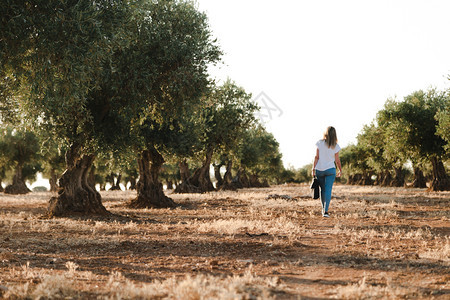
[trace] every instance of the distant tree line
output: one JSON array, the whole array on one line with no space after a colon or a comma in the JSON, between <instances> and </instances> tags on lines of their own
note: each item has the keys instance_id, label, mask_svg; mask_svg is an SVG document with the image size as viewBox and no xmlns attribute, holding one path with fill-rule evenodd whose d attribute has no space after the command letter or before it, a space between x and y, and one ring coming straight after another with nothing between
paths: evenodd
<instances>
[{"instance_id":1,"label":"distant tree line","mask_svg":"<svg viewBox=\"0 0 450 300\"><path fill-rule=\"evenodd\" d=\"M439 91L433 88L427 91L417 91L407 96L401 102L394 99L387 99L383 109L378 112L374 121L364 127L358 136L356 145L350 145L342 149L340 157L349 184L391 186L400 187L408 185L419 188L428 188L434 191L445 191L450 189L449 177L445 170L449 168L450 148L449 144L450 120L450 91Z\"/></svg>"},{"instance_id":2,"label":"distant tree line","mask_svg":"<svg viewBox=\"0 0 450 300\"><path fill-rule=\"evenodd\" d=\"M279 183L277 180L284 170L277 142L274 137L255 121L251 128L247 128L241 137L234 139L235 147L229 151L224 151L220 149L213 155L209 167L215 171L209 177L209 182L215 185L209 190L234 190L247 187L265 187L272 183ZM25 182L35 183L37 173L41 172L45 178L49 179L50 190L56 193L59 189L57 182L65 169L65 153L64 146L55 143L45 145L38 133L29 130L23 131L4 124L0 137L0 192L11 194L23 194L31 192ZM139 178L139 170L135 153L99 153L90 170L89 181L101 191L108 190L136 189ZM207 191L189 183L194 172L198 171L203 164L201 151L188 157L179 157L168 152L159 172L160 182L169 190L175 189L179 192L203 192ZM1 184L5 182L9 183L4 190ZM188 190L184 190L188 182Z\"/></svg>"},{"instance_id":3,"label":"distant tree line","mask_svg":"<svg viewBox=\"0 0 450 300\"><path fill-rule=\"evenodd\" d=\"M394 99L387 99L383 109L379 111L371 124L364 126L361 132L357 137L357 143L346 146L340 152L340 158L344 172L343 177L335 180L345 183L356 185L375 185L400 187L407 186L421 188L427 188L434 191L445 191L450 189L449 177L446 170L450 168L450 91L439 91L433 88L427 91L417 91L407 96L401 102ZM296 183L308 182L312 179L311 174L312 163L298 169L292 168L285 169L280 173L279 182Z\"/></svg>"},{"instance_id":4,"label":"distant tree line","mask_svg":"<svg viewBox=\"0 0 450 300\"><path fill-rule=\"evenodd\" d=\"M263 186L276 181L283 169L277 141L255 119L254 114L258 108L251 100L251 95L230 80L219 85L209 78L208 66L220 62L222 52L211 34L205 13L198 11L194 3L190 1L162 0L156 1L91 0L61 1L38 0L25 2L6 0L0 2L0 119L3 132L0 143L0 179L4 180L9 173L12 179L4 192L21 193L29 191L24 182L32 179L39 170L50 179L51 188L59 193L49 201L48 215L55 216L77 213L107 214L96 187L97 183L103 190L108 182L115 190L122 184L136 189L138 196L129 203L129 207L172 207L176 204L164 194L162 179L169 189L175 186L177 192L205 192L217 189L232 189L255 186ZM214 167L216 186L211 183L210 165Z\"/></svg>"}]
</instances>

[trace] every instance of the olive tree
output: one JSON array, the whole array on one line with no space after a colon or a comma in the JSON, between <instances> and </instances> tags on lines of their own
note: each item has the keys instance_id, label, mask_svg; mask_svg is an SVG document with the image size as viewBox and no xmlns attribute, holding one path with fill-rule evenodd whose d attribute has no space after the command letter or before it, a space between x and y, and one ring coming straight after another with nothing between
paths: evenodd
<instances>
[{"instance_id":1,"label":"olive tree","mask_svg":"<svg viewBox=\"0 0 450 300\"><path fill-rule=\"evenodd\" d=\"M268 185L267 180L270 179L276 179L277 176L280 175L283 169L282 160L281 161L282 156L279 150L279 144L271 133L267 132L263 126L259 125L252 128L248 129L241 140L239 151L239 165L240 167L238 179L242 186L247 187L262 187ZM262 182L259 180L263 178Z\"/></svg>"},{"instance_id":2,"label":"olive tree","mask_svg":"<svg viewBox=\"0 0 450 300\"><path fill-rule=\"evenodd\" d=\"M37 137L33 132L17 130L11 127L7 127L2 134L2 137L0 141L0 155L4 157L7 161L7 166L14 169L12 183L5 188L4 192L10 194L25 194L31 191L29 189L26 185L25 181L27 177L32 178L40 169L40 162L41 158L40 154L39 141Z\"/></svg>"},{"instance_id":3,"label":"olive tree","mask_svg":"<svg viewBox=\"0 0 450 300\"><path fill-rule=\"evenodd\" d=\"M254 113L259 107L251 101L251 95L245 92L243 88L238 86L229 79L223 85L214 87L209 94L205 95L205 101L200 111L199 109L197 118L198 126L201 128L199 137L201 150L199 151L203 156L203 160L201 166L195 170L193 174L183 183L177 188L176 192L205 192L215 190L210 178L210 166L215 152L223 152L228 153L233 149L245 130L251 127L255 120Z\"/></svg>"},{"instance_id":4,"label":"olive tree","mask_svg":"<svg viewBox=\"0 0 450 300\"><path fill-rule=\"evenodd\" d=\"M340 158L343 169L345 174L348 174L348 178L347 182L348 184L369 185L373 184L371 177L374 172L373 168L369 165L368 161L369 155L366 148L359 144L351 144L343 148L340 152Z\"/></svg>"},{"instance_id":5,"label":"olive tree","mask_svg":"<svg viewBox=\"0 0 450 300\"><path fill-rule=\"evenodd\" d=\"M446 142L443 137L439 135L439 122L437 117L440 111L444 111L447 104L450 100L449 94L445 91L439 91L432 89L426 92L422 91L417 91L405 97L403 101L396 103L392 110L386 112L387 116L392 122L398 124L397 128L401 129L402 134L395 135L395 139L399 140L405 147L396 150L401 152L403 150L413 158L427 160L431 163L433 170L433 179L430 188L437 191L442 190L448 190L450 186L443 162L446 154L445 150Z\"/></svg>"},{"instance_id":6,"label":"olive tree","mask_svg":"<svg viewBox=\"0 0 450 300\"><path fill-rule=\"evenodd\" d=\"M13 97L14 101L6 101L5 105L14 104L26 120L30 120L34 127L53 134L53 139L68 146L65 155L66 168L59 181L60 188L59 195L50 200L49 215L61 215L74 212L87 213L107 213L102 203L100 196L88 182L89 171L99 147L107 145L108 140L104 138L102 126L114 130L114 126L105 126L105 119L112 116L114 109L125 104L114 101L107 102L104 97L97 97L102 84L107 81L114 53L127 45L128 25L136 4L125 1L116 0L108 1L47 1L41 0L17 2L18 1L1 1L0 7L2 27L0 35L0 53L2 61L0 68L1 80L14 83L15 91L20 95Z\"/></svg>"},{"instance_id":7,"label":"olive tree","mask_svg":"<svg viewBox=\"0 0 450 300\"><path fill-rule=\"evenodd\" d=\"M417 169L418 165L417 160L412 158L411 153L408 147L404 142L407 132L407 126L398 120L391 118L391 112L396 110L398 103L392 99L388 99L385 103L384 108L377 113L376 124L366 134L370 141L368 145L369 158L374 168L381 173L381 185L387 185L400 187L405 185L404 166L407 161L412 161ZM390 174L393 170L393 176Z\"/></svg>"},{"instance_id":8,"label":"olive tree","mask_svg":"<svg viewBox=\"0 0 450 300\"><path fill-rule=\"evenodd\" d=\"M447 158L450 157L450 129L449 131L450 125L450 100L446 101L444 106L440 108L439 109L435 117L438 123L437 125L437 129L436 133L443 139L446 141L445 149ZM446 95L450 95L450 90L448 90Z\"/></svg>"},{"instance_id":9,"label":"olive tree","mask_svg":"<svg viewBox=\"0 0 450 300\"><path fill-rule=\"evenodd\" d=\"M140 20L139 33L142 39L127 52L126 56L132 55L137 58L123 66L138 72L134 75L149 86L146 91L136 90L139 95L144 93L147 104L137 118L133 119L132 136L137 137L136 150L138 154L139 180L137 184L137 197L129 205L134 208L153 207L172 207L176 204L164 194L162 185L159 179L159 175L164 162L164 156L173 153L184 153L188 147L196 142L186 139L191 127L188 123L189 116L195 110L199 110L210 85L210 81L208 77L208 65L218 62L221 53L215 41L212 37L205 14L198 11L192 2L172 1L164 1L164 6L149 2L148 15ZM147 67L140 72L143 66L153 66L154 77L150 78L142 77L146 74Z\"/></svg>"},{"instance_id":10,"label":"olive tree","mask_svg":"<svg viewBox=\"0 0 450 300\"><path fill-rule=\"evenodd\" d=\"M98 153L125 150L127 146L137 144L136 151L142 151L142 139L136 139L137 128L147 119L161 117L176 118L175 109L190 105L191 99L196 100L205 85L207 64L217 59L219 53L210 35L205 15L198 12L191 2L163 0L157 1L88 0L66 1L47 1L41 0L19 3L7 0L0 3L1 20L0 45L1 64L0 72L3 89L10 97L2 100L2 107L12 107L21 111L27 120L34 120L34 127L53 133L53 138L68 146L65 155L66 168L59 181L60 188L58 196L50 200L49 215L63 215L77 212L103 214L108 213L102 204L100 195L89 181L90 169ZM140 178L145 181L142 173Z\"/></svg>"},{"instance_id":11,"label":"olive tree","mask_svg":"<svg viewBox=\"0 0 450 300\"><path fill-rule=\"evenodd\" d=\"M375 184L378 184L382 186L389 186L392 181L392 177L390 171L393 167L391 161L385 157L385 136L384 132L381 127L374 123L370 123L372 124L364 126L360 134L358 134L357 139L358 145L363 148L365 153L367 153L367 164L377 172L377 178Z\"/></svg>"}]
</instances>

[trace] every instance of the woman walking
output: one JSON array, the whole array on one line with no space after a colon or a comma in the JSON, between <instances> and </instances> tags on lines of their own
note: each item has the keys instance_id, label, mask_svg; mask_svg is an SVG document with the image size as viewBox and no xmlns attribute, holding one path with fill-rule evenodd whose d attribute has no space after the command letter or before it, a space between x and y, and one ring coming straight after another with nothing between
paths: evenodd
<instances>
[{"instance_id":1,"label":"woman walking","mask_svg":"<svg viewBox=\"0 0 450 300\"><path fill-rule=\"evenodd\" d=\"M322 213L323 217L329 217L328 209L330 204L333 184L336 177L341 177L342 171L339 155L340 147L337 143L337 137L335 127L329 126L324 133L323 138L316 143L317 148L313 166L312 174L317 177L320 188L320 197L322 205ZM336 165L338 169L338 173L336 175Z\"/></svg>"}]
</instances>

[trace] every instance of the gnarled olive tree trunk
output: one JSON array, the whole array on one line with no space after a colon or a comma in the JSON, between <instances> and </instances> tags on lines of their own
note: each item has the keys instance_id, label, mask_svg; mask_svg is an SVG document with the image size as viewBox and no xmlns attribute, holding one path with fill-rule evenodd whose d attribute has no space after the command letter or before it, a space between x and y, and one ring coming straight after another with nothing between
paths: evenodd
<instances>
[{"instance_id":1,"label":"gnarled olive tree trunk","mask_svg":"<svg viewBox=\"0 0 450 300\"><path fill-rule=\"evenodd\" d=\"M183 182L187 181L190 176L190 173L188 164L185 158L184 160L179 162L180 173L181 181Z\"/></svg>"},{"instance_id":2,"label":"gnarled olive tree trunk","mask_svg":"<svg viewBox=\"0 0 450 300\"><path fill-rule=\"evenodd\" d=\"M49 181L50 189L51 192L57 192L58 190L58 186L57 181L58 181L55 169L51 169L50 173L50 177Z\"/></svg>"},{"instance_id":3,"label":"gnarled olive tree trunk","mask_svg":"<svg viewBox=\"0 0 450 300\"><path fill-rule=\"evenodd\" d=\"M227 163L226 167L226 171L224 175L223 182L222 186L221 187L222 190L237 190L237 188L241 185L236 184L236 182L233 182L232 171L232 162L230 159Z\"/></svg>"},{"instance_id":4,"label":"gnarled olive tree trunk","mask_svg":"<svg viewBox=\"0 0 450 300\"><path fill-rule=\"evenodd\" d=\"M432 157L431 162L432 160L433 172L433 180L430 187L430 190L435 191L448 191L450 188L450 183L445 170L442 160L436 157Z\"/></svg>"},{"instance_id":5,"label":"gnarled olive tree trunk","mask_svg":"<svg viewBox=\"0 0 450 300\"><path fill-rule=\"evenodd\" d=\"M404 175L401 167L394 167L394 174L395 174L394 178L390 184L390 186L395 187L403 187L405 183Z\"/></svg>"},{"instance_id":6,"label":"gnarled olive tree trunk","mask_svg":"<svg viewBox=\"0 0 450 300\"><path fill-rule=\"evenodd\" d=\"M175 191L177 193L203 193L215 190L210 178L210 168L213 151L214 150L210 149L206 153L206 157L201 167L196 170L191 176L179 185L177 187Z\"/></svg>"},{"instance_id":7,"label":"gnarled olive tree trunk","mask_svg":"<svg viewBox=\"0 0 450 300\"><path fill-rule=\"evenodd\" d=\"M141 152L138 158L139 174L139 179L137 185L137 197L129 203L129 207L134 208L167 208L176 206L175 202L164 194L162 183L158 179L161 168L164 162L162 155L154 148L150 148Z\"/></svg>"},{"instance_id":8,"label":"gnarled olive tree trunk","mask_svg":"<svg viewBox=\"0 0 450 300\"><path fill-rule=\"evenodd\" d=\"M216 187L217 189L221 189L222 185L223 185L224 181L220 172L220 170L223 165L223 163L219 163L217 164L213 164L214 170L214 174L216 181Z\"/></svg>"},{"instance_id":9,"label":"gnarled olive tree trunk","mask_svg":"<svg viewBox=\"0 0 450 300\"><path fill-rule=\"evenodd\" d=\"M249 176L250 186L253 187L259 188L262 187L268 187L268 185L267 181L263 182L260 181L259 175L255 173L256 174L252 174Z\"/></svg>"},{"instance_id":10,"label":"gnarled olive tree trunk","mask_svg":"<svg viewBox=\"0 0 450 300\"><path fill-rule=\"evenodd\" d=\"M93 214L108 214L108 212L101 202L101 196L88 181L91 167L95 159L95 155L80 155L81 147L73 144L66 153L66 169L59 180L59 191L57 197L52 197L49 202L48 212L49 216L61 216L70 215L74 213Z\"/></svg>"},{"instance_id":11,"label":"gnarled olive tree trunk","mask_svg":"<svg viewBox=\"0 0 450 300\"><path fill-rule=\"evenodd\" d=\"M129 190L136 190L137 184L137 179L133 177L132 177L128 180L130 180L130 185Z\"/></svg>"},{"instance_id":12,"label":"gnarled olive tree trunk","mask_svg":"<svg viewBox=\"0 0 450 300\"><path fill-rule=\"evenodd\" d=\"M374 185L385 186L389 186L391 180L391 176L389 171L382 171L377 174L376 179L374 182Z\"/></svg>"},{"instance_id":13,"label":"gnarled olive tree trunk","mask_svg":"<svg viewBox=\"0 0 450 300\"><path fill-rule=\"evenodd\" d=\"M380 185L384 187L390 186L392 181L392 177L390 172L389 171L385 171L381 174L383 174L382 179Z\"/></svg>"},{"instance_id":14,"label":"gnarled olive tree trunk","mask_svg":"<svg viewBox=\"0 0 450 300\"><path fill-rule=\"evenodd\" d=\"M206 152L206 156L205 160L203 164L200 168L196 170L189 180L191 184L199 188L200 192L202 193L212 191L216 190L215 189L211 181L210 176L210 168L213 152L212 148Z\"/></svg>"},{"instance_id":15,"label":"gnarled olive tree trunk","mask_svg":"<svg viewBox=\"0 0 450 300\"><path fill-rule=\"evenodd\" d=\"M16 167L14 176L13 177L13 181L11 185L6 186L4 193L9 194L26 194L32 191L26 186L26 185L23 179L22 172L23 168L23 164L19 163L18 163Z\"/></svg>"},{"instance_id":16,"label":"gnarled olive tree trunk","mask_svg":"<svg viewBox=\"0 0 450 300\"><path fill-rule=\"evenodd\" d=\"M179 162L180 175L181 179L181 183L177 185L174 191L176 193L199 193L201 192L199 188L195 186L190 183L190 179L191 177L187 161L185 160L184 160Z\"/></svg>"},{"instance_id":17,"label":"gnarled olive tree trunk","mask_svg":"<svg viewBox=\"0 0 450 300\"><path fill-rule=\"evenodd\" d=\"M369 172L363 171L362 175L361 173L359 173L354 175L352 179L353 181L352 185L353 184L360 185L373 185L373 183L371 179L371 175L373 175Z\"/></svg>"},{"instance_id":18,"label":"gnarled olive tree trunk","mask_svg":"<svg viewBox=\"0 0 450 300\"><path fill-rule=\"evenodd\" d=\"M363 179L361 183L361 185L373 185L373 181L372 178L373 172L363 172Z\"/></svg>"},{"instance_id":19,"label":"gnarled olive tree trunk","mask_svg":"<svg viewBox=\"0 0 450 300\"><path fill-rule=\"evenodd\" d=\"M359 174L352 174L348 176L347 184L352 185L356 185L358 181L361 176L361 174L357 173Z\"/></svg>"},{"instance_id":20,"label":"gnarled olive tree trunk","mask_svg":"<svg viewBox=\"0 0 450 300\"><path fill-rule=\"evenodd\" d=\"M414 179L412 185L413 187L418 188L425 188L427 187L426 183L426 179L421 169L417 167L415 167L414 170Z\"/></svg>"},{"instance_id":21,"label":"gnarled olive tree trunk","mask_svg":"<svg viewBox=\"0 0 450 300\"><path fill-rule=\"evenodd\" d=\"M241 189L242 188L247 188L251 187L250 181L246 171L244 168L240 168L237 175L233 181L238 182Z\"/></svg>"},{"instance_id":22,"label":"gnarled olive tree trunk","mask_svg":"<svg viewBox=\"0 0 450 300\"><path fill-rule=\"evenodd\" d=\"M115 176L113 175L115 174L111 174L112 178L112 185L110 189L108 189L112 191L117 190L122 190L120 186L120 183L122 179L122 175L120 172L117 176L116 180L114 181Z\"/></svg>"},{"instance_id":23,"label":"gnarled olive tree trunk","mask_svg":"<svg viewBox=\"0 0 450 300\"><path fill-rule=\"evenodd\" d=\"M174 189L173 186L173 181L169 179L167 179L166 182L166 187L167 185L166 189L168 190L172 190Z\"/></svg>"}]
</instances>

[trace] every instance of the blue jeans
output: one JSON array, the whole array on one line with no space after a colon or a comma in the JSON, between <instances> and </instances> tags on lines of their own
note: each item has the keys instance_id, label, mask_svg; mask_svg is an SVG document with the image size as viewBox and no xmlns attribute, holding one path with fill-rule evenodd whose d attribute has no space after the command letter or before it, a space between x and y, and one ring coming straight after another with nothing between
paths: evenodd
<instances>
[{"instance_id":1,"label":"blue jeans","mask_svg":"<svg viewBox=\"0 0 450 300\"><path fill-rule=\"evenodd\" d=\"M333 184L336 176L336 170L335 168L331 168L324 171L316 170L316 176L319 182L320 190L320 197L322 205L322 212L324 213L328 212L328 209L330 204Z\"/></svg>"}]
</instances>

